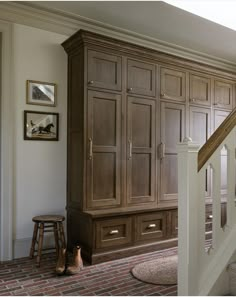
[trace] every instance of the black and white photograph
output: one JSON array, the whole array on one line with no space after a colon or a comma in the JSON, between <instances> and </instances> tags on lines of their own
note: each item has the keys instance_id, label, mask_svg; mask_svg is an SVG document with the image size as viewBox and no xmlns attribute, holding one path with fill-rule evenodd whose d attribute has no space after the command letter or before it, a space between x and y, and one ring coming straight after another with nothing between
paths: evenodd
<instances>
[{"instance_id":1,"label":"black and white photograph","mask_svg":"<svg viewBox=\"0 0 236 297\"><path fill-rule=\"evenodd\" d=\"M56 84L54 83L41 82L39 81L27 80L26 85L26 90L27 98L26 100L27 104L42 105L52 106L56 106Z\"/></svg>"},{"instance_id":2,"label":"black and white photograph","mask_svg":"<svg viewBox=\"0 0 236 297\"><path fill-rule=\"evenodd\" d=\"M40 112L36 111L24 111L24 139L27 140L49 140L53 141L53 140L57 141L58 140L58 136L59 114L57 113Z\"/></svg>"}]
</instances>

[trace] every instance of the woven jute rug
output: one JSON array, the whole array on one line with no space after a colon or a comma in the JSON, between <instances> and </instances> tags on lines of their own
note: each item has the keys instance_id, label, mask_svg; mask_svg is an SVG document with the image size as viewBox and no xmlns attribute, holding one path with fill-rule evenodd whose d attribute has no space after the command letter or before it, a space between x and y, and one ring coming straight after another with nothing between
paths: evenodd
<instances>
[{"instance_id":1,"label":"woven jute rug","mask_svg":"<svg viewBox=\"0 0 236 297\"><path fill-rule=\"evenodd\" d=\"M172 285L177 284L177 268L178 258L177 254L172 256L164 257L141 263L136 265L131 271L134 277L144 282L161 285Z\"/></svg>"}]
</instances>

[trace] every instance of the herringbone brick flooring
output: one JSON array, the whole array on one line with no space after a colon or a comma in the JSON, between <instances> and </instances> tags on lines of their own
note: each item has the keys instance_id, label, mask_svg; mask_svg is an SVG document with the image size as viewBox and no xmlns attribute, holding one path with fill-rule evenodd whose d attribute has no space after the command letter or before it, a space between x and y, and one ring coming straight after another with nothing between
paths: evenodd
<instances>
[{"instance_id":1,"label":"herringbone brick flooring","mask_svg":"<svg viewBox=\"0 0 236 297\"><path fill-rule=\"evenodd\" d=\"M135 265L142 262L147 261L161 257L176 254L177 250L175 247L167 250L154 252L103 263L95 265L89 265L85 263L84 269L76 275L70 276L57 276L54 271L55 270L56 260L55 254L48 254L43 256L41 262L41 267L37 268L35 264L35 259L24 258L18 259L0 264L0 295L5 296L23 296L27 295L34 296L58 296L62 295L79 296L141 296L177 295L177 286L163 286L150 284L142 282L134 278L130 272L131 268Z\"/></svg>"}]
</instances>

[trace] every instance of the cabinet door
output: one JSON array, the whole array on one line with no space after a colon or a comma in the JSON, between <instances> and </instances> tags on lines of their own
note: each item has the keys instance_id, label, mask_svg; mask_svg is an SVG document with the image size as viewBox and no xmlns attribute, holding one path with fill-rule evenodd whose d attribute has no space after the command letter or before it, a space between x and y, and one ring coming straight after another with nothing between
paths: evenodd
<instances>
[{"instance_id":1,"label":"cabinet door","mask_svg":"<svg viewBox=\"0 0 236 297\"><path fill-rule=\"evenodd\" d=\"M161 185L160 183L161 190L159 203L165 205L170 203L175 204L177 203L178 182L177 167L177 143L182 141L184 137L185 131L185 106L181 104L178 104L162 102L161 105L161 143L159 147L160 154L161 168Z\"/></svg>"},{"instance_id":2,"label":"cabinet door","mask_svg":"<svg viewBox=\"0 0 236 297\"><path fill-rule=\"evenodd\" d=\"M128 108L127 131L127 203L133 205L143 203L147 203L156 201L155 188L156 172L155 141L155 116L156 102L153 100L140 98L128 97Z\"/></svg>"},{"instance_id":3,"label":"cabinet door","mask_svg":"<svg viewBox=\"0 0 236 297\"><path fill-rule=\"evenodd\" d=\"M227 192L227 150L224 148L222 148L221 153L221 193L222 197L226 196ZM229 114L231 112L216 110L214 112L214 129L215 131L226 118Z\"/></svg>"},{"instance_id":4,"label":"cabinet door","mask_svg":"<svg viewBox=\"0 0 236 297\"><path fill-rule=\"evenodd\" d=\"M186 99L186 73L181 71L161 67L161 98L164 99L170 99L184 102Z\"/></svg>"},{"instance_id":5,"label":"cabinet door","mask_svg":"<svg viewBox=\"0 0 236 297\"><path fill-rule=\"evenodd\" d=\"M195 142L201 146L205 143L210 136L211 132L211 113L210 109L198 107L190 106L190 137L192 138L193 142ZM211 194L211 171L209 167L206 172L206 197L210 198Z\"/></svg>"},{"instance_id":6,"label":"cabinet door","mask_svg":"<svg viewBox=\"0 0 236 297\"><path fill-rule=\"evenodd\" d=\"M214 100L214 106L216 107L232 109L233 107L233 84L228 82L217 80L215 80L214 89L215 93Z\"/></svg>"},{"instance_id":7,"label":"cabinet door","mask_svg":"<svg viewBox=\"0 0 236 297\"><path fill-rule=\"evenodd\" d=\"M120 190L121 170L120 166L121 160L121 96L119 95L92 91L88 91L88 117L87 160L87 182L88 208L99 208L120 205Z\"/></svg>"},{"instance_id":8,"label":"cabinet door","mask_svg":"<svg viewBox=\"0 0 236 297\"><path fill-rule=\"evenodd\" d=\"M128 87L127 92L131 94L136 94L150 96L154 96L155 98L156 88L156 66L153 64L146 63L128 59L128 69L127 80L128 78L127 85Z\"/></svg>"},{"instance_id":9,"label":"cabinet door","mask_svg":"<svg viewBox=\"0 0 236 297\"><path fill-rule=\"evenodd\" d=\"M100 52L93 50L88 50L88 86L99 88L115 90L120 91L121 89L121 57L105 53Z\"/></svg>"},{"instance_id":10,"label":"cabinet door","mask_svg":"<svg viewBox=\"0 0 236 297\"><path fill-rule=\"evenodd\" d=\"M194 104L198 104L206 106L210 106L211 104L211 95L210 97L211 91L210 82L210 78L202 75L192 74L190 74L190 103Z\"/></svg>"}]
</instances>

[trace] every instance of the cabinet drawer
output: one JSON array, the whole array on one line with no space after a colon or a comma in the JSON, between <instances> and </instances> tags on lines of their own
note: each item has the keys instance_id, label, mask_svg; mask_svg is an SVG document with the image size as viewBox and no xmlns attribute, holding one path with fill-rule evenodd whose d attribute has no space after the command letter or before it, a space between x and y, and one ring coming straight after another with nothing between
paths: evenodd
<instances>
[{"instance_id":1,"label":"cabinet drawer","mask_svg":"<svg viewBox=\"0 0 236 297\"><path fill-rule=\"evenodd\" d=\"M166 232L167 216L165 212L159 212L157 213L144 215L140 215L136 217L136 229L135 240L138 241L155 239L155 240L164 238L166 236Z\"/></svg>"},{"instance_id":2,"label":"cabinet drawer","mask_svg":"<svg viewBox=\"0 0 236 297\"><path fill-rule=\"evenodd\" d=\"M88 87L92 87L115 90L120 91L121 89L121 57L92 50L88 50L88 78L87 76L88 82Z\"/></svg>"},{"instance_id":3,"label":"cabinet drawer","mask_svg":"<svg viewBox=\"0 0 236 297\"><path fill-rule=\"evenodd\" d=\"M126 218L121 218L111 219L107 220L97 221L95 225L96 233L96 248L100 248L117 246L121 245L128 244L131 242L131 222L132 222L130 217L124 217Z\"/></svg>"},{"instance_id":4,"label":"cabinet drawer","mask_svg":"<svg viewBox=\"0 0 236 297\"><path fill-rule=\"evenodd\" d=\"M151 96L155 97L156 87L156 68L154 64L151 64L133 60L128 60L127 88L127 92L130 94L137 94L142 95Z\"/></svg>"},{"instance_id":5,"label":"cabinet drawer","mask_svg":"<svg viewBox=\"0 0 236 297\"><path fill-rule=\"evenodd\" d=\"M178 210L173 210L175 211L171 211L171 236L173 237L177 237L178 233Z\"/></svg>"}]
</instances>

